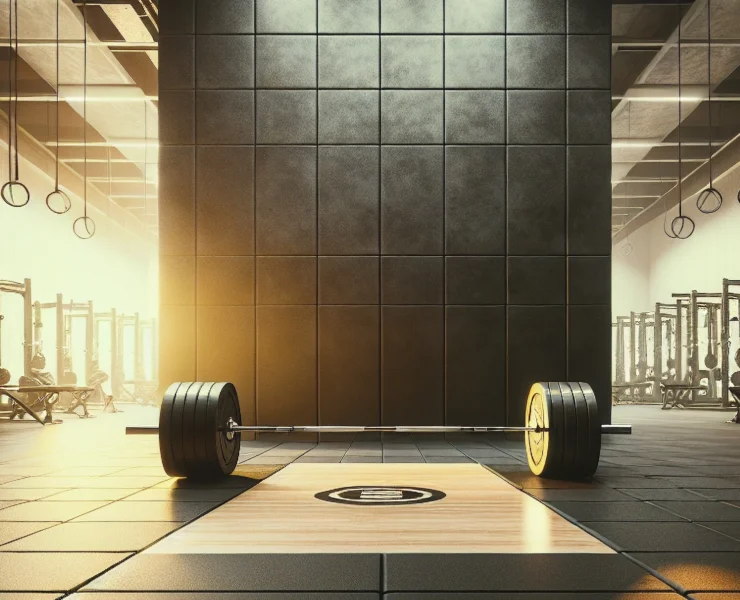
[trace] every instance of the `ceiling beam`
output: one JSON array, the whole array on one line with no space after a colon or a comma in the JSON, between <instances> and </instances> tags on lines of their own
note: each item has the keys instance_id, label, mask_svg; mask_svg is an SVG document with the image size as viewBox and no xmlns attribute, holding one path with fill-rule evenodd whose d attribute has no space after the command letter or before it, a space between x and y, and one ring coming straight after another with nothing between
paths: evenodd
<instances>
[{"instance_id":1,"label":"ceiling beam","mask_svg":"<svg viewBox=\"0 0 740 600\"><path fill-rule=\"evenodd\" d=\"M670 190L625 225L613 238L613 245L617 244L635 231L678 205L679 199L679 193L678 184ZM740 167L740 135L738 135L715 154L712 160L712 167L714 183L722 179ZM709 180L709 163L707 161L683 179L681 194L684 202L707 187ZM727 201L734 201L732 197Z\"/></svg>"},{"instance_id":2,"label":"ceiling beam","mask_svg":"<svg viewBox=\"0 0 740 600\"><path fill-rule=\"evenodd\" d=\"M693 4L694 0L622 0L612 0L612 5L633 5L637 4L642 5L689 5Z\"/></svg>"}]
</instances>

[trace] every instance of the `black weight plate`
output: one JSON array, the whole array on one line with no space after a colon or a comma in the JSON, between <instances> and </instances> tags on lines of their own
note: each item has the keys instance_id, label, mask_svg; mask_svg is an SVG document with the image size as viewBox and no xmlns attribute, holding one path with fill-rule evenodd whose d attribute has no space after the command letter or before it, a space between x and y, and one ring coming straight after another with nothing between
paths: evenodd
<instances>
[{"instance_id":1,"label":"black weight plate","mask_svg":"<svg viewBox=\"0 0 740 600\"><path fill-rule=\"evenodd\" d=\"M172 476L176 476L177 474L172 448L172 409L174 400L181 385L184 385L178 382L170 385L163 395L163 399L160 407L159 424L159 440L160 454L163 467L166 473Z\"/></svg>"},{"instance_id":2,"label":"black weight plate","mask_svg":"<svg viewBox=\"0 0 740 600\"><path fill-rule=\"evenodd\" d=\"M215 384L212 382L204 383L201 389L199 395L195 413L194 426L194 441L195 463L197 471L207 470L208 462L208 447L209 443L213 444L212 439L213 436L209 434L208 428L207 415L208 404L212 390Z\"/></svg>"},{"instance_id":3,"label":"black weight plate","mask_svg":"<svg viewBox=\"0 0 740 600\"><path fill-rule=\"evenodd\" d=\"M225 474L230 473L235 468L238 458L240 446L240 434L234 434L230 440L226 434L222 432L219 436L220 447L219 462ZM228 421L233 419L237 424L241 422L240 411L236 394L233 386L229 385L222 390L219 408L219 426L225 428Z\"/></svg>"},{"instance_id":4,"label":"black weight plate","mask_svg":"<svg viewBox=\"0 0 740 600\"><path fill-rule=\"evenodd\" d=\"M225 476L233 472L238 459L240 440L240 434L235 434L232 440L228 440L226 435L222 430L226 425L227 418L232 417L234 421L240 424L241 420L237 395L234 386L229 383L214 383L207 397L206 422L205 430L206 434L206 452L207 458L204 469L199 473L199 477L206 479L212 479Z\"/></svg>"},{"instance_id":5,"label":"black weight plate","mask_svg":"<svg viewBox=\"0 0 740 600\"><path fill-rule=\"evenodd\" d=\"M572 394L563 394L560 389L561 383L550 383L551 391L553 394L553 405L559 397L563 410L563 455L562 468L559 476L568 478L573 471L576 454L577 438L578 434L577 427L576 410Z\"/></svg>"},{"instance_id":6,"label":"black weight plate","mask_svg":"<svg viewBox=\"0 0 740 600\"><path fill-rule=\"evenodd\" d=\"M196 383L192 382L182 383L177 395L174 398L172 409L171 438L172 442L171 444L174 461L175 469L179 476L187 476L186 469L186 464L184 458L183 438L184 418L184 411L185 399L193 387Z\"/></svg>"},{"instance_id":7,"label":"black weight plate","mask_svg":"<svg viewBox=\"0 0 740 600\"><path fill-rule=\"evenodd\" d=\"M184 467L187 477L191 473L196 462L195 447L195 417L199 394L204 384L200 382L195 382L189 389L185 396L182 406L182 455L184 463Z\"/></svg>"},{"instance_id":8,"label":"black weight plate","mask_svg":"<svg viewBox=\"0 0 740 600\"><path fill-rule=\"evenodd\" d=\"M731 376L731 382L733 386L740 386L740 371L735 371Z\"/></svg>"},{"instance_id":9,"label":"black weight plate","mask_svg":"<svg viewBox=\"0 0 740 600\"><path fill-rule=\"evenodd\" d=\"M224 383L215 383L211 388L207 398L206 417L204 430L206 435L206 460L204 469L202 474L203 478L207 479L210 472L210 478L216 478L220 476L220 464L218 459L220 446L218 427L219 399L225 385Z\"/></svg>"},{"instance_id":10,"label":"black weight plate","mask_svg":"<svg viewBox=\"0 0 740 600\"><path fill-rule=\"evenodd\" d=\"M565 457L565 410L562 402L562 398L559 394L554 395L549 383L543 385L547 390L548 405L550 413L550 450L548 453L548 466L552 465L544 474L549 477L556 478L560 477L563 469Z\"/></svg>"},{"instance_id":11,"label":"black weight plate","mask_svg":"<svg viewBox=\"0 0 740 600\"><path fill-rule=\"evenodd\" d=\"M573 384L578 386L588 409L589 423L589 447L583 475L585 477L590 477L595 473L599 463L601 446L601 422L596 398L591 387L586 383Z\"/></svg>"},{"instance_id":12,"label":"black weight plate","mask_svg":"<svg viewBox=\"0 0 740 600\"><path fill-rule=\"evenodd\" d=\"M718 359L716 355L711 353L710 353L706 355L705 360L705 366L709 369L714 369L717 367L718 363Z\"/></svg>"},{"instance_id":13,"label":"black weight plate","mask_svg":"<svg viewBox=\"0 0 740 600\"><path fill-rule=\"evenodd\" d=\"M564 449L564 409L561 395L553 389L558 387L550 383L542 383L543 390L545 391L546 405L548 409L550 426L548 451L547 455L545 468L542 473L544 477L559 478L563 468L565 458Z\"/></svg>"},{"instance_id":14,"label":"black weight plate","mask_svg":"<svg viewBox=\"0 0 740 600\"><path fill-rule=\"evenodd\" d=\"M589 414L588 407L579 385L576 383L562 383L561 387L564 397L567 389L572 397L575 410L576 424L575 449L575 453L571 471L573 478L578 479L585 477L586 468L588 460L588 454L590 445L589 426ZM564 474L569 477L569 472Z\"/></svg>"}]
</instances>

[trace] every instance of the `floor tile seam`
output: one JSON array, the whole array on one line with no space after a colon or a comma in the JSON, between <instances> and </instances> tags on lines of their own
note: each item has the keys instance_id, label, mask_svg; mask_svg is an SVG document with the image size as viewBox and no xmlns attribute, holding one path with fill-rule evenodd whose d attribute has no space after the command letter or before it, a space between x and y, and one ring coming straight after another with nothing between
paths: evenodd
<instances>
[{"instance_id":1,"label":"floor tile seam","mask_svg":"<svg viewBox=\"0 0 740 600\"><path fill-rule=\"evenodd\" d=\"M474 458L470 456L453 442L448 441L448 442L454 449L458 451L464 456L471 460L475 463L477 464L481 464L479 460Z\"/></svg>"},{"instance_id":2,"label":"floor tile seam","mask_svg":"<svg viewBox=\"0 0 740 600\"><path fill-rule=\"evenodd\" d=\"M649 504L675 515L688 522L695 523L695 520L680 514L668 508L655 504L657 502L687 502L692 504L699 501L663 500L657 500L649 501L645 500L644 503ZM718 504L724 504L740 510L740 506L735 505L728 501L709 499L708 497L707 502ZM737 520L727 521L725 522L740 522L740 513L739 511ZM706 522L706 519L702 520Z\"/></svg>"},{"instance_id":3,"label":"floor tile seam","mask_svg":"<svg viewBox=\"0 0 740 600\"><path fill-rule=\"evenodd\" d=\"M344 459L344 458L347 454L358 434L354 434L351 441L349 443L345 449L339 461L340 464Z\"/></svg>"},{"instance_id":4,"label":"floor tile seam","mask_svg":"<svg viewBox=\"0 0 740 600\"><path fill-rule=\"evenodd\" d=\"M0 553L5 553L10 551L4 550L3 551L3 547L15 542L26 538L40 532L45 531L52 529L57 526L64 523L60 521L58 522L52 522L53 524L48 527L43 528L35 531L30 532L19 537L0 544Z\"/></svg>"},{"instance_id":5,"label":"floor tile seam","mask_svg":"<svg viewBox=\"0 0 740 600\"><path fill-rule=\"evenodd\" d=\"M100 502L103 504L79 514L72 518L59 521L60 524L72 522L76 519L108 506L117 502L117 500L109 500L105 501L88 501L91 502ZM2 509L0 512L0 522L45 522L35 520L15 519L11 521L6 521L2 520L2 511L7 509ZM47 499L37 500L25 501L10 507L6 507L9 509L23 504L34 504L40 502L44 502L48 501ZM87 501L67 501L71 503L78 502L89 502ZM62 503L64 501L52 501L54 502L58 502ZM74 489L86 489L84 488L71 488ZM57 523L57 521L49 521L53 522Z\"/></svg>"},{"instance_id":6,"label":"floor tile seam","mask_svg":"<svg viewBox=\"0 0 740 600\"><path fill-rule=\"evenodd\" d=\"M543 502L523 489L521 491L537 501L545 505L569 522L599 540L606 545L614 550L618 555L623 556L639 566L667 585L674 591L684 595L685 591L678 583L664 576L654 569L629 555L629 553L622 550L616 543L595 531L587 527L581 522L564 512Z\"/></svg>"},{"instance_id":7,"label":"floor tile seam","mask_svg":"<svg viewBox=\"0 0 740 600\"><path fill-rule=\"evenodd\" d=\"M691 523L708 530L712 532L717 533L735 541L740 542L740 534L736 537L722 531L710 527L705 523L725 523L727 522L709 521L694 522ZM736 522L730 522L733 523L738 523ZM740 548L738 551L740 552Z\"/></svg>"},{"instance_id":8,"label":"floor tile seam","mask_svg":"<svg viewBox=\"0 0 740 600\"><path fill-rule=\"evenodd\" d=\"M125 558L106 569L98 573L82 583L77 585L74 589L69 592L71 594L76 592L115 567L120 565L128 560L141 554L153 546L186 526L210 513L231 500L231 499L221 501L217 501L211 508L189 520L181 522L171 522L179 525L131 554ZM266 479L281 469L278 469L266 477ZM149 521L132 521L135 522L151 522ZM150 489L155 486L151 486L144 489ZM110 521L101 521L105 523Z\"/></svg>"}]
</instances>

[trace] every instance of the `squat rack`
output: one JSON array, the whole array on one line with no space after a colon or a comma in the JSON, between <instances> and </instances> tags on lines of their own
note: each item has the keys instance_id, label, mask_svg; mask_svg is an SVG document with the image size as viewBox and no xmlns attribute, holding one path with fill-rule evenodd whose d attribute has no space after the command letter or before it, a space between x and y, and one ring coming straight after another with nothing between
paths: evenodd
<instances>
[{"instance_id":1,"label":"squat rack","mask_svg":"<svg viewBox=\"0 0 740 600\"><path fill-rule=\"evenodd\" d=\"M42 310L47 309L54 309L55 313L56 345L56 379L58 383L62 382L65 369L64 361L66 353L71 347L71 341L73 318L85 318L85 364L84 381L87 381L92 372L92 356L94 329L94 309L92 301L81 303L74 302L64 303L62 293L57 293L55 302L43 303L37 301L33 304L34 314L34 331L35 347L42 349L42 338L43 323Z\"/></svg>"},{"instance_id":2,"label":"squat rack","mask_svg":"<svg viewBox=\"0 0 740 600\"><path fill-rule=\"evenodd\" d=\"M723 281L721 299L721 330L720 334L721 360L722 387L721 396L722 406L726 408L731 406L729 395L730 379L730 347L731 343L730 334L730 324L731 320L730 313L730 300L736 300L740 306L740 293L731 292L729 288L740 286L740 280L732 280L725 278ZM738 319L740 319L740 307L738 310Z\"/></svg>"},{"instance_id":3,"label":"squat rack","mask_svg":"<svg viewBox=\"0 0 740 600\"><path fill-rule=\"evenodd\" d=\"M653 396L656 385L655 376L655 362L653 365L653 377L648 377L648 371L650 367L648 363L647 336L648 329L652 327L654 333L655 323L655 316L653 312L631 312L629 323L630 349L630 382L636 385L650 383L652 379ZM655 335L653 332L653 340L655 344ZM639 396L645 398L644 393ZM632 394L636 391L637 387L635 387Z\"/></svg>"},{"instance_id":4,"label":"squat rack","mask_svg":"<svg viewBox=\"0 0 740 600\"><path fill-rule=\"evenodd\" d=\"M667 319L669 323L674 321L673 330L674 339L673 341L674 357L676 372L676 379L680 380L678 374L678 367L680 360L680 342L681 330L679 321L677 314L679 309L677 304L656 303L653 322L654 331L653 344L653 365L655 384L652 391L653 398L657 402L661 402L661 388L660 383L662 378L663 362L663 329L664 319ZM669 371L670 366L666 365Z\"/></svg>"},{"instance_id":5,"label":"squat rack","mask_svg":"<svg viewBox=\"0 0 740 600\"><path fill-rule=\"evenodd\" d=\"M740 280L733 280L723 279L722 291L709 293L694 290L690 293L672 294L677 300L677 325L679 332L683 321L683 312L686 312L687 333L686 331L687 365L692 373L692 384L698 384L701 377L699 372L701 364L699 354L699 310L703 308L720 313L718 339L713 341L718 342L721 357L721 389L720 396L714 400L720 400L722 408L730 408L732 404L729 393L730 379L730 324L731 320L730 311L730 302L734 300L740 303L740 293L731 291L731 288L740 286ZM677 379L682 380L683 360L679 360L678 351L683 350L680 343L677 347ZM698 390L692 390L692 403L698 401ZM677 333L677 340L681 342L681 338Z\"/></svg>"},{"instance_id":6,"label":"squat rack","mask_svg":"<svg viewBox=\"0 0 740 600\"><path fill-rule=\"evenodd\" d=\"M615 341L615 384L622 385L626 383L625 358L625 350L624 337L628 327L629 322L629 318L624 316L617 316L616 321L612 326L616 328Z\"/></svg>"},{"instance_id":7,"label":"squat rack","mask_svg":"<svg viewBox=\"0 0 740 600\"><path fill-rule=\"evenodd\" d=\"M93 346L93 354L100 362L100 336L101 326L106 322L110 330L110 366L109 377L111 393L116 397L118 388L121 384L121 377L119 376L118 329L118 316L115 308L111 308L109 312L96 312L93 316L94 325Z\"/></svg>"},{"instance_id":8,"label":"squat rack","mask_svg":"<svg viewBox=\"0 0 740 600\"><path fill-rule=\"evenodd\" d=\"M33 341L32 300L32 291L31 280L27 278L22 283L4 280L0 280L0 293L12 293L20 295L23 300L23 361L24 375L30 376L31 372L31 361L33 354L34 346Z\"/></svg>"},{"instance_id":9,"label":"squat rack","mask_svg":"<svg viewBox=\"0 0 740 600\"><path fill-rule=\"evenodd\" d=\"M157 324L156 319L141 319L139 312L132 315L118 314L117 323L117 351L119 356L117 364L118 368L115 382L120 396L149 396L156 391L153 385L156 381L157 365ZM126 377L125 368L124 350L126 342L125 328L133 328L133 343L134 349L133 353L134 367L133 378ZM149 379L146 372L144 351L145 343L145 336L149 332L151 336L151 345L152 350ZM127 383L134 385L134 394L132 394L124 387ZM152 398L140 398L148 401Z\"/></svg>"}]
</instances>

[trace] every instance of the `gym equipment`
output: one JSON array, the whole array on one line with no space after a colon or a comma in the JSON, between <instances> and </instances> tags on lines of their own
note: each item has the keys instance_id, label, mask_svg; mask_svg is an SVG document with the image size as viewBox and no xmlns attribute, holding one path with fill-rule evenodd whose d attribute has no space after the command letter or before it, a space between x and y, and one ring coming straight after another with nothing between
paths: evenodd
<instances>
[{"instance_id":1,"label":"gym equipment","mask_svg":"<svg viewBox=\"0 0 740 600\"><path fill-rule=\"evenodd\" d=\"M33 329L32 316L33 312L32 307L31 279L24 279L24 283L0 280L0 300L3 293L17 294L21 296L23 300L23 372L26 376L31 374L31 364L33 353ZM2 310L0 310L0 319L2 319ZM2 336L0 336L0 344L2 344ZM9 366L13 369L12 365L4 365Z\"/></svg>"},{"instance_id":2,"label":"gym equipment","mask_svg":"<svg viewBox=\"0 0 740 600\"><path fill-rule=\"evenodd\" d=\"M60 113L59 109L60 105L59 91L60 87L60 18L59 14L60 4L60 0L56 1L56 52L55 56L56 60L56 109L55 164L55 179L54 190L48 194L45 201L48 208L56 214L63 214L69 211L72 203L68 195L59 188L59 153Z\"/></svg>"},{"instance_id":3,"label":"gym equipment","mask_svg":"<svg viewBox=\"0 0 740 600\"><path fill-rule=\"evenodd\" d=\"M52 411L61 393L69 393L83 398L92 391L92 387L46 384L23 383L24 380L35 381L31 378L22 377L19 386L0 386L0 395L8 396L18 407L11 416L11 420L17 416L21 418L27 413L42 425L61 424L62 421L53 419ZM37 411L45 411L43 420Z\"/></svg>"},{"instance_id":4,"label":"gym equipment","mask_svg":"<svg viewBox=\"0 0 740 600\"><path fill-rule=\"evenodd\" d=\"M0 189L0 196L6 204L12 207L24 207L30 200L30 192L27 186L19 180L18 123L18 64L19 60L18 45L18 26L19 14L17 0L14 0L14 4L9 0L8 4L9 20L9 49L14 46L13 52L8 53L8 153L8 180ZM15 20L12 18L15 11Z\"/></svg>"},{"instance_id":5,"label":"gym equipment","mask_svg":"<svg viewBox=\"0 0 740 600\"><path fill-rule=\"evenodd\" d=\"M46 366L46 359L45 355L41 352L36 352L32 358L31 363L31 367L32 371L36 371L37 372L43 370Z\"/></svg>"},{"instance_id":6,"label":"gym equipment","mask_svg":"<svg viewBox=\"0 0 740 600\"><path fill-rule=\"evenodd\" d=\"M711 0L707 0L707 90L708 100L707 104L708 120L708 155L709 183L708 187L701 192L697 198L697 209L704 214L711 214L717 212L721 207L723 203L723 198L721 193L714 186L712 163L713 145L712 132L713 128L712 117L712 79L711 70L712 64L711 60L712 56L712 22Z\"/></svg>"},{"instance_id":7,"label":"gym equipment","mask_svg":"<svg viewBox=\"0 0 740 600\"><path fill-rule=\"evenodd\" d=\"M616 321L613 325L616 329L613 339L615 340L615 364L614 373L615 377L614 382L618 385L624 384L626 380L625 365L625 337L628 325L628 319L625 317L617 317Z\"/></svg>"},{"instance_id":8,"label":"gym equipment","mask_svg":"<svg viewBox=\"0 0 740 600\"><path fill-rule=\"evenodd\" d=\"M133 402L156 405L156 393L158 386L158 382L156 378L157 368L157 323L155 319L142 319L138 313L131 315L118 315L117 320L118 365L119 371L115 374L114 392L115 398L125 398ZM147 349L152 353L147 356Z\"/></svg>"},{"instance_id":9,"label":"gym equipment","mask_svg":"<svg viewBox=\"0 0 740 600\"><path fill-rule=\"evenodd\" d=\"M5 385L10 381L11 377L10 372L6 369L0 366L0 385ZM0 365L2 365L2 323L4 316L0 313Z\"/></svg>"},{"instance_id":10,"label":"gym equipment","mask_svg":"<svg viewBox=\"0 0 740 600\"><path fill-rule=\"evenodd\" d=\"M644 402L649 401L653 398L656 385L654 370L655 360L654 351L652 359L648 353L648 345L655 342L655 331L654 316L652 312L637 313L631 312L629 317L617 317L616 366L616 380L612 385L612 396L615 402L630 401ZM629 363L629 372L625 373L625 346L627 350L627 356ZM630 336L625 344L626 335Z\"/></svg>"},{"instance_id":11,"label":"gym equipment","mask_svg":"<svg viewBox=\"0 0 740 600\"><path fill-rule=\"evenodd\" d=\"M670 237L683 240L688 239L694 233L695 227L695 222L689 217L683 214L682 206L683 200L683 189L682 184L683 180L682 167L682 144L681 140L682 126L683 119L681 102L678 102L678 123L677 127L678 147L678 160L679 172L677 185L678 193L678 216L674 217L670 226L671 235L665 229L665 219L664 222L664 232ZM677 35L677 55L678 77L678 91L679 99L681 96L682 82L682 35L680 26Z\"/></svg>"},{"instance_id":12,"label":"gym equipment","mask_svg":"<svg viewBox=\"0 0 740 600\"><path fill-rule=\"evenodd\" d=\"M680 332L680 326L677 322L678 318L678 306L674 304L655 303L654 321L653 350L654 377L656 384L653 388L653 398L657 401L665 401L661 396L662 392L661 387L658 383L677 383L677 362L674 356L679 354L678 347L678 338L676 331ZM667 356L666 360L663 359L665 349Z\"/></svg>"},{"instance_id":13,"label":"gym equipment","mask_svg":"<svg viewBox=\"0 0 740 600\"><path fill-rule=\"evenodd\" d=\"M67 371L73 370L73 348L74 326L75 322L82 320L84 324L85 335L84 344L84 374L83 381L87 381L92 371L94 324L94 308L92 302L65 302L62 294L57 294L54 302L44 303L37 301L33 304L34 314L34 345L38 352L43 351L43 330L44 326L43 315L43 310L54 309L54 315L56 346L55 358L56 382L63 382Z\"/></svg>"},{"instance_id":14,"label":"gym equipment","mask_svg":"<svg viewBox=\"0 0 740 600\"><path fill-rule=\"evenodd\" d=\"M524 432L528 463L533 473L544 478L581 479L593 476L599 461L602 434L631 434L631 425L601 425L595 396L589 384L560 382L534 383L529 392L525 415L525 426L357 426L325 425L291 426L242 426L237 392L232 383L200 382L183 382L171 384L163 396L158 427L126 427L126 434L158 434L162 463L168 475L199 480L213 480L230 474L237 464L241 432L260 433L438 433L465 433Z\"/></svg>"},{"instance_id":15,"label":"gym equipment","mask_svg":"<svg viewBox=\"0 0 740 600\"><path fill-rule=\"evenodd\" d=\"M689 308L691 315L689 336L687 342L689 358L688 364L691 375L691 384L696 387L691 394L691 405L715 405L721 403L722 391L717 389L717 383L722 380L722 375L716 368L719 363L716 356L718 342L716 332L717 313L721 308L722 293L708 293L691 290ZM707 353L704 359L704 369L700 361L700 345L705 337L700 329L700 311L705 311L706 318L701 329L706 329L706 341ZM701 385L705 385L706 389L702 395Z\"/></svg>"},{"instance_id":16,"label":"gym equipment","mask_svg":"<svg viewBox=\"0 0 740 600\"><path fill-rule=\"evenodd\" d=\"M708 331L707 350L707 354L704 361L707 368L712 370L716 369L719 361L718 360L716 352L716 347L719 343L716 336L717 320L717 313L720 307L716 306L709 307L707 327Z\"/></svg>"},{"instance_id":17,"label":"gym equipment","mask_svg":"<svg viewBox=\"0 0 740 600\"><path fill-rule=\"evenodd\" d=\"M83 165L83 216L77 218L73 223L73 231L76 236L81 239L90 239L95 233L96 228L95 223L88 215L88 207L87 192L88 184L87 161L87 152L88 148L87 137L87 80L88 54L87 41L88 29L87 0L82 0L83 30L83 105L82 109L84 158Z\"/></svg>"},{"instance_id":18,"label":"gym equipment","mask_svg":"<svg viewBox=\"0 0 740 600\"><path fill-rule=\"evenodd\" d=\"M733 402L737 405L739 404L736 396L730 393L730 384L735 387L740 386L740 371L731 374L730 360L732 331L731 330L731 323L738 323L736 339L740 344L740 293L731 289L740 287L740 280L733 280L725 278L722 284L720 330L721 371L722 387L721 398L722 406L726 408L732 406ZM740 367L740 346L734 353L735 366ZM734 303L735 310L735 316L731 318L731 303Z\"/></svg>"},{"instance_id":19,"label":"gym equipment","mask_svg":"<svg viewBox=\"0 0 740 600\"><path fill-rule=\"evenodd\" d=\"M118 391L122 385L118 376L121 370L118 365L120 358L119 354L118 329L118 314L116 309L112 308L109 312L94 312L93 358L97 360L98 367L109 374L109 388L113 398L118 399L119 395Z\"/></svg>"}]
</instances>

